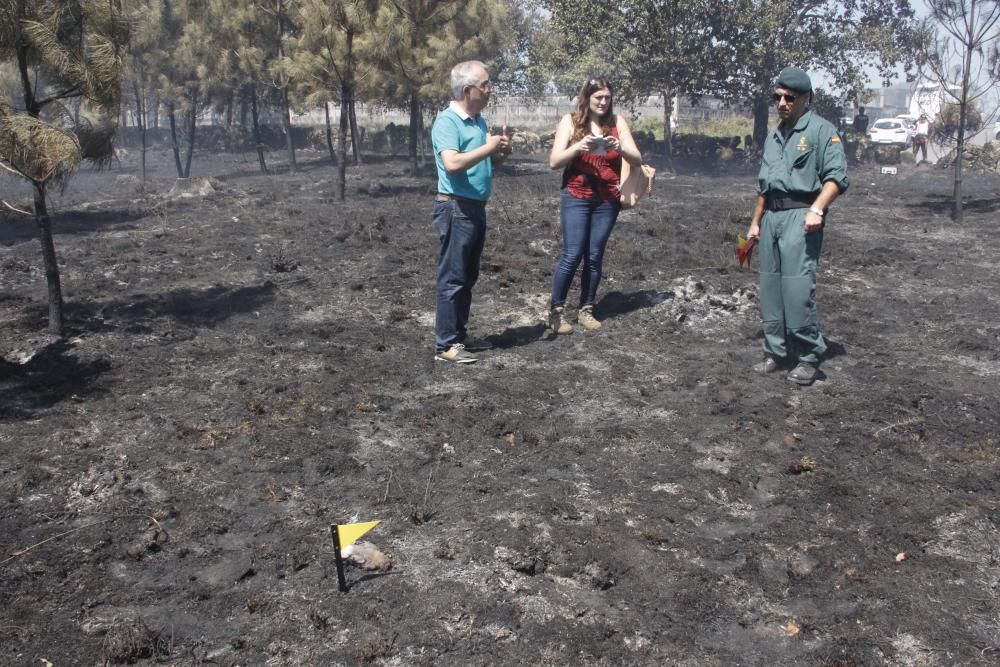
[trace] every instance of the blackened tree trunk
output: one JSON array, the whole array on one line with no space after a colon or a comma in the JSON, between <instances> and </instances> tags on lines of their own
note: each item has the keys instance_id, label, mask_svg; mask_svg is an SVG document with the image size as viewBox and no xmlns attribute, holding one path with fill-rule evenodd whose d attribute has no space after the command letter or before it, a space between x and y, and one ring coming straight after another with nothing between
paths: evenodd
<instances>
[{"instance_id":1,"label":"blackened tree trunk","mask_svg":"<svg viewBox=\"0 0 1000 667\"><path fill-rule=\"evenodd\" d=\"M353 27L348 27L345 34L346 46L346 59L347 63L344 82L342 86L342 105L347 107L351 136L352 153L355 165L361 164L360 149L360 140L355 111L355 92L356 88L355 77L355 71L356 67L353 50L353 43L355 32Z\"/></svg>"},{"instance_id":2,"label":"blackened tree trunk","mask_svg":"<svg viewBox=\"0 0 1000 667\"><path fill-rule=\"evenodd\" d=\"M959 101L959 120L955 152L956 158L953 194L952 220L957 223L963 222L964 216L962 196L963 162L965 147L965 134L970 105L969 98L973 51L972 47L965 47L963 63L961 97ZM975 9L973 4L973 14Z\"/></svg>"},{"instance_id":3,"label":"blackened tree trunk","mask_svg":"<svg viewBox=\"0 0 1000 667\"><path fill-rule=\"evenodd\" d=\"M133 87L136 109L136 117L140 138L140 174L141 184L144 189L146 180L147 137L147 130L146 107L145 99L138 83L134 82Z\"/></svg>"},{"instance_id":4,"label":"blackened tree trunk","mask_svg":"<svg viewBox=\"0 0 1000 667\"><path fill-rule=\"evenodd\" d=\"M753 116L754 120L753 129L753 145L755 153L760 153L767 138L770 108L770 104L766 95L761 95L754 99L753 104Z\"/></svg>"},{"instance_id":5,"label":"blackened tree trunk","mask_svg":"<svg viewBox=\"0 0 1000 667\"><path fill-rule=\"evenodd\" d=\"M664 109L663 124L665 141L664 145L665 161L668 171L673 172L671 119L674 110L673 105L673 92L669 86L660 92L663 99Z\"/></svg>"},{"instance_id":6,"label":"blackened tree trunk","mask_svg":"<svg viewBox=\"0 0 1000 667\"><path fill-rule=\"evenodd\" d=\"M257 103L256 84L254 80L250 87L250 102L252 121L253 137L259 161L260 169L263 174L268 174L268 170L265 161L261 136Z\"/></svg>"},{"instance_id":7,"label":"blackened tree trunk","mask_svg":"<svg viewBox=\"0 0 1000 667\"><path fill-rule=\"evenodd\" d=\"M45 274L47 283L49 312L48 331L56 336L62 336L64 332L63 311L63 304L60 274L55 250L50 218L47 210L45 185L33 182L34 196L34 213L40 239Z\"/></svg>"},{"instance_id":8,"label":"blackened tree trunk","mask_svg":"<svg viewBox=\"0 0 1000 667\"><path fill-rule=\"evenodd\" d=\"M151 126L155 130L159 130L160 113L161 101L158 94L154 93L154 100L151 108ZM150 121L147 119L147 126L150 126Z\"/></svg>"},{"instance_id":9,"label":"blackened tree trunk","mask_svg":"<svg viewBox=\"0 0 1000 667\"><path fill-rule=\"evenodd\" d=\"M184 178L189 178L194 145L195 146L197 113L198 93L196 88L191 95L191 105L188 130L188 141L184 172Z\"/></svg>"},{"instance_id":10,"label":"blackened tree trunk","mask_svg":"<svg viewBox=\"0 0 1000 667\"><path fill-rule=\"evenodd\" d=\"M60 273L52 235L51 222L47 209L45 183L32 180L35 221L38 229L47 284L49 312L48 332L61 337L64 333L63 316L63 304ZM34 94L35 90L29 72L27 49L22 45L17 50L18 68L21 80L25 109L28 115L36 119L40 117L41 106Z\"/></svg>"},{"instance_id":11,"label":"blackened tree trunk","mask_svg":"<svg viewBox=\"0 0 1000 667\"><path fill-rule=\"evenodd\" d=\"M349 116L354 163L358 165L363 163L362 158L362 138L358 127L355 109L355 101L352 96L349 107Z\"/></svg>"},{"instance_id":12,"label":"blackened tree trunk","mask_svg":"<svg viewBox=\"0 0 1000 667\"><path fill-rule=\"evenodd\" d=\"M338 143L339 160L338 169L338 199L343 202L346 198L346 177L347 155L346 141L349 128L348 109L348 105L343 101L348 97L348 93L346 84L342 84L342 97L340 115Z\"/></svg>"},{"instance_id":13,"label":"blackened tree trunk","mask_svg":"<svg viewBox=\"0 0 1000 667\"><path fill-rule=\"evenodd\" d=\"M291 119L290 116L291 113L287 88L283 88L281 92L282 108L282 122L286 140L286 146L288 157L290 171L297 171L297 166L294 141L292 133Z\"/></svg>"},{"instance_id":14,"label":"blackened tree trunk","mask_svg":"<svg viewBox=\"0 0 1000 667\"><path fill-rule=\"evenodd\" d=\"M331 117L329 107L329 102L324 104L325 118L325 129L326 141L332 164L337 164L337 156L333 145L332 132Z\"/></svg>"},{"instance_id":15,"label":"blackened tree trunk","mask_svg":"<svg viewBox=\"0 0 1000 667\"><path fill-rule=\"evenodd\" d=\"M409 122L409 149L410 169L412 174L417 174L419 169L418 156L419 124L421 124L420 104L416 91L413 91L410 97Z\"/></svg>"},{"instance_id":16,"label":"blackened tree trunk","mask_svg":"<svg viewBox=\"0 0 1000 667\"><path fill-rule=\"evenodd\" d=\"M286 75L280 74L279 79L281 104L282 108L282 123L286 139L286 147L288 156L289 170L293 172L297 170L294 140L292 133L290 104L288 90L289 82ZM285 6L283 0L277 0L275 4L275 14L277 18L277 60L280 64L284 57L283 41L285 24Z\"/></svg>"},{"instance_id":17,"label":"blackened tree trunk","mask_svg":"<svg viewBox=\"0 0 1000 667\"><path fill-rule=\"evenodd\" d=\"M247 122L249 106L246 100L244 95L244 97L241 97L240 104L240 110L239 123L241 128L246 129L247 125Z\"/></svg>"},{"instance_id":18,"label":"blackened tree trunk","mask_svg":"<svg viewBox=\"0 0 1000 667\"><path fill-rule=\"evenodd\" d=\"M174 157L177 174L177 178L184 178L184 174L181 162L179 142L176 124L175 109L173 101L167 102L169 124L170 128L172 152Z\"/></svg>"}]
</instances>

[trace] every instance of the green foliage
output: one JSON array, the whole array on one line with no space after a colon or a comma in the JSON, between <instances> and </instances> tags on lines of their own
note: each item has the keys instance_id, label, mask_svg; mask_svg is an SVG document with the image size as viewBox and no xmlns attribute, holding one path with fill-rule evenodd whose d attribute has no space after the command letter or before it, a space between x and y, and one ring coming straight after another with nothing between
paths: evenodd
<instances>
[{"instance_id":1,"label":"green foliage","mask_svg":"<svg viewBox=\"0 0 1000 667\"><path fill-rule=\"evenodd\" d=\"M310 108L339 99L344 88L352 95L358 81L364 82L373 68L375 47L380 37L368 30L378 5L377 0L300 0L294 18L297 25L296 35L287 40L287 56L280 65L293 82L295 97L300 107Z\"/></svg>"},{"instance_id":2,"label":"green foliage","mask_svg":"<svg viewBox=\"0 0 1000 667\"><path fill-rule=\"evenodd\" d=\"M755 117L754 138L761 142L766 134L772 82L784 66L796 65L815 75L822 69L833 79L833 88L856 98L865 88L868 69L874 69L884 78L888 78L900 62L909 68L915 57L913 46L916 26L909 0L869 0L865 2L837 2L829 0L729 0L721 4L733 19L723 24L725 30L718 38L729 46L731 57L727 87L731 95L752 102Z\"/></svg>"},{"instance_id":3,"label":"green foliage","mask_svg":"<svg viewBox=\"0 0 1000 667\"><path fill-rule=\"evenodd\" d=\"M13 94L23 99L23 112L6 103L0 105L0 162L26 179L39 186L67 177L85 157L102 164L109 159L117 116L121 77L130 27L116 4L94 0L54 0L42 3L5 0L0 3L0 58L5 70L19 73ZM70 103L78 105L85 113L74 113ZM78 135L84 137L87 151L83 151Z\"/></svg>"},{"instance_id":4,"label":"green foliage","mask_svg":"<svg viewBox=\"0 0 1000 667\"><path fill-rule=\"evenodd\" d=\"M719 82L724 78L722 52L713 39L719 14L710 0L626 0L615 3L602 3L591 0L546 0L545 5L551 13L551 24L536 52L542 62L546 62L553 80L561 92L573 94L587 75L597 73L605 75L615 87L618 98L625 101L648 95L666 92L669 100L676 93L690 95L715 92Z\"/></svg>"},{"instance_id":5,"label":"green foliage","mask_svg":"<svg viewBox=\"0 0 1000 667\"><path fill-rule=\"evenodd\" d=\"M831 123L836 127L840 118L843 114L843 106L838 98L831 95L821 88L816 88L814 92L811 110Z\"/></svg>"},{"instance_id":6,"label":"green foliage","mask_svg":"<svg viewBox=\"0 0 1000 667\"><path fill-rule=\"evenodd\" d=\"M413 94L421 100L441 104L451 98L449 75L451 68L459 61L477 59L490 64L504 43L506 7L495 0L399 0L380 6L373 29L380 37L380 47L377 52L378 71L373 74L368 94L371 100L399 108L406 108Z\"/></svg>"},{"instance_id":7,"label":"green foliage","mask_svg":"<svg viewBox=\"0 0 1000 667\"><path fill-rule=\"evenodd\" d=\"M492 58L495 65L491 78L495 79L497 92L505 96L516 95L539 98L544 94L549 78L543 68L536 67L534 49L543 35L549 19L537 0L500 0L506 7L506 29L501 31L503 40L498 51Z\"/></svg>"}]
</instances>

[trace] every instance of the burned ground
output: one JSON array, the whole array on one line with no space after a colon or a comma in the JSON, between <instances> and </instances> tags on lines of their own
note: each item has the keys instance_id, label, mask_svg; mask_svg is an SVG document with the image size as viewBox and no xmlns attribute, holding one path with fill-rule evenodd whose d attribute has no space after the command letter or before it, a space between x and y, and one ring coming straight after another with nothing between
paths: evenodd
<instances>
[{"instance_id":1,"label":"burned ground","mask_svg":"<svg viewBox=\"0 0 1000 667\"><path fill-rule=\"evenodd\" d=\"M171 197L170 162L158 159L147 195L136 188L134 157L108 173L80 173L56 201L56 238L68 301L66 341L44 336L44 280L30 223L0 219L0 664L255 664L491 665L495 664L896 665L996 664L1000 650L1000 539L998 511L1000 332L996 176L967 178L966 222L957 226L947 219L948 172L904 165L897 176L880 176L876 166L855 167L852 188L830 215L819 279L821 319L831 344L821 380L809 389L746 371L760 356L755 273L737 268L732 245L745 227L754 193L753 174L662 178L655 197L623 215L612 238L597 312L604 329L553 339L542 325L558 245L557 176L527 157L504 167L489 208L490 231L473 307L474 333L496 346L472 367L435 364L432 355L434 239L430 222L431 176L407 176L405 162L383 159L350 170L349 200L334 199L336 171L315 154L298 174L256 175L249 155L197 155L194 171L215 178L208 196ZM378 519L383 523L365 537L394 559L389 572L348 571L350 593L338 594L329 525Z\"/></svg>"}]
</instances>

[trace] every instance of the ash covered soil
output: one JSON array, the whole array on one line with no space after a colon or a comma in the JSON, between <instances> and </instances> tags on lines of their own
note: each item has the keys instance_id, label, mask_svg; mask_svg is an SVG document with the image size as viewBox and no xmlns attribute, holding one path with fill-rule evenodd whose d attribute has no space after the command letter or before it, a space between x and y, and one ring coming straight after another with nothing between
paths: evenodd
<instances>
[{"instance_id":1,"label":"ash covered soil","mask_svg":"<svg viewBox=\"0 0 1000 667\"><path fill-rule=\"evenodd\" d=\"M542 324L558 251L558 176L537 159L515 159L501 170L489 208L489 233L473 305L473 334L495 344L475 366L434 364L432 342L436 241L430 221L433 175L409 176L405 161L383 158L349 170L348 202L335 199L336 167L304 151L300 173L259 176L251 155L195 154L194 176L214 176L213 194L170 198L172 161L157 154L147 195L136 188L136 155L104 173L80 172L53 204L70 331L64 342L45 336L45 285L33 225L9 216L0 223L0 664L351 665L994 665L1000 658L1000 414L999 179L967 175L965 224L949 222L950 172L904 165L897 176L881 176L876 165L854 167L851 188L830 213L819 277L820 317L831 348L820 381L808 388L747 372L760 355L755 273L735 265L734 237L745 231L754 195L753 172L726 176L684 175L658 181L656 196L623 215L611 239L597 313L605 328L553 339ZM330 524L382 520L365 538L392 559L391 570L348 568L349 594L338 593Z\"/></svg>"}]
</instances>

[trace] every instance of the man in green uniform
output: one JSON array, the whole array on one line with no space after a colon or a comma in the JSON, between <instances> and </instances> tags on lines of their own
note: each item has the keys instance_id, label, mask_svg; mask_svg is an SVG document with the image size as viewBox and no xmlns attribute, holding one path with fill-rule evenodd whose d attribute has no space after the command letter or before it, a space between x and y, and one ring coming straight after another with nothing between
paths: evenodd
<instances>
[{"instance_id":1,"label":"man in green uniform","mask_svg":"<svg viewBox=\"0 0 1000 667\"><path fill-rule=\"evenodd\" d=\"M758 181L758 196L747 238L759 240L760 304L764 338L764 360L754 366L755 373L768 374L797 363L787 376L790 381L805 385L812 384L818 373L817 367L827 347L819 330L815 298L816 272L827 212L831 203L848 187L845 155L841 138L833 125L809 110L813 90L809 76L799 68L789 67L782 70L775 84L774 97L780 123L765 141Z\"/></svg>"}]
</instances>

